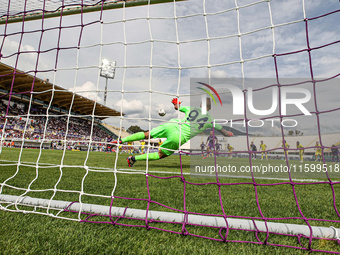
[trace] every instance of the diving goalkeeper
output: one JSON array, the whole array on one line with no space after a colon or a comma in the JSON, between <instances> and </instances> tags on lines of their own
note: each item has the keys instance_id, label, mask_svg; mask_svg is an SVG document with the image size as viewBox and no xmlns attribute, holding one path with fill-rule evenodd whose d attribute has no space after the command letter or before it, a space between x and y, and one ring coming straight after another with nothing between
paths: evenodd
<instances>
[{"instance_id":1,"label":"diving goalkeeper","mask_svg":"<svg viewBox=\"0 0 340 255\"><path fill-rule=\"evenodd\" d=\"M213 128L213 121L209 111L211 108L211 103L210 99L207 99L207 114L203 115L199 107L180 106L181 102L176 98L171 101L175 109L185 113L185 117L181 120L177 119L173 119L166 123L154 128L150 131L144 132L139 132L124 138L119 141L119 143L123 143L133 141L137 141L150 138L167 138L165 142L160 147L159 151L157 152L135 156L129 156L127 160L129 167L132 167L136 161L144 161L148 158L150 160L158 160L169 156L179 149L179 147L187 142L192 138L209 128ZM221 125L215 124L215 129L220 131L225 136L233 136L232 133L223 129ZM118 144L118 141L114 142Z\"/></svg>"}]
</instances>

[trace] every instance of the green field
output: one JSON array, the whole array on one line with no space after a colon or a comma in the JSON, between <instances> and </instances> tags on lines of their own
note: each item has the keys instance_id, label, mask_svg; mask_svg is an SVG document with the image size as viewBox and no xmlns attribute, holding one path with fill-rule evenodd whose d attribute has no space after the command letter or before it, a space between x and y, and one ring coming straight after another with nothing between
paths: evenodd
<instances>
[{"instance_id":1,"label":"green field","mask_svg":"<svg viewBox=\"0 0 340 255\"><path fill-rule=\"evenodd\" d=\"M47 150L17 149L3 148L0 157L0 182L2 186L2 194L21 195L48 199L53 196L55 200L78 201L95 204L110 205L112 192L119 197L146 199L141 201L114 198L114 206L144 209L148 206L148 186L150 193L150 200L180 210L184 210L184 182L178 177L167 179L156 178L151 175L164 177L180 176L181 170L177 154L159 161L149 162L147 169L145 163L137 162L133 169L128 169L126 165L127 154L108 154L100 152L84 152ZM241 254L261 253L268 254L303 254L308 252L300 250L263 245L232 242L225 243L189 236L178 235L153 229L135 228L105 224L82 223L34 214L0 211L0 222L2 226L0 245L2 254L14 254L21 253L36 254L133 253L166 253L185 254L189 253L212 254L220 253ZM290 175L295 184L289 184L289 172L261 172L253 173L244 171L224 173L219 178L219 183L244 183L237 185L220 185L222 205L226 215L252 217L261 217L261 213L267 218L290 217L301 217L296 204L293 188L303 215L307 218L338 220L333 204L332 186L327 182L327 176L315 162L306 162L307 166L297 161L290 161L291 167L298 169ZM190 174L190 164L192 173L195 165L215 165L213 157L203 161L200 157L182 156L182 170L185 181L185 210L192 212L211 214L222 214L215 173L204 177ZM191 226L187 226L187 231L191 234L220 239L218 229ZM249 159L233 158L234 159L217 158L217 164L233 167L237 170L249 165ZM257 242L254 232L231 230L227 239ZM270 234L268 242L291 246L299 246L297 238ZM335 241L313 240L312 249L328 250L340 252L340 248ZM279 167L287 165L284 160L271 160L267 161L255 160L252 165ZM181 225L158 223L149 223L152 227L181 232ZM310 225L340 228L340 223L309 221ZM339 207L340 184L333 184L337 209ZM149 210L164 211L172 211L158 204L150 203ZM58 216L79 220L77 213L61 212ZM119 223L125 224L144 225L143 221L120 219ZM7 209L30 211L34 208L23 206L8 206ZM328 171L332 181L340 180L338 172L332 168L332 172ZM282 222L305 224L301 218ZM301 181L312 183L323 180L324 184L303 185ZM36 207L36 212L46 213L45 209ZM109 221L98 216L92 220ZM301 242L307 247L308 240L302 238ZM190 183L213 183L206 185L194 185ZM265 234L261 233L258 239L265 240ZM336 165L326 164L328 170ZM145 177L146 168L150 176ZM267 186L273 183L279 184L274 186ZM57 211L50 210L55 216Z\"/></svg>"}]
</instances>

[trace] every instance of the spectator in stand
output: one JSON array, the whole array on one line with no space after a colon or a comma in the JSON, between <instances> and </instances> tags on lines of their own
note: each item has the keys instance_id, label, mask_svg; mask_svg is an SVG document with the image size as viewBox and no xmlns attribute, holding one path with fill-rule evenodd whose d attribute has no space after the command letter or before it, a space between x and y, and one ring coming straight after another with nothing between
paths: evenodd
<instances>
[{"instance_id":1,"label":"spectator in stand","mask_svg":"<svg viewBox=\"0 0 340 255\"><path fill-rule=\"evenodd\" d=\"M79 118L70 117L69 119L64 116L56 116L57 113L53 112L54 113L48 112L53 116L45 117L46 109L30 107L30 115L27 115L28 107L19 101L8 107L8 103L2 99L0 99L0 122L2 125L6 123L4 138L23 138L33 140L37 140L42 138L46 139L61 140L65 140L66 129L68 132L67 140L82 141L88 140L88 136L92 135L92 141L105 141L106 139L107 133L100 128L95 124L93 125L92 134L91 133L91 129L92 125L91 121ZM26 123L27 125L25 133L24 135L23 133ZM27 116L30 119L27 121Z\"/></svg>"}]
</instances>

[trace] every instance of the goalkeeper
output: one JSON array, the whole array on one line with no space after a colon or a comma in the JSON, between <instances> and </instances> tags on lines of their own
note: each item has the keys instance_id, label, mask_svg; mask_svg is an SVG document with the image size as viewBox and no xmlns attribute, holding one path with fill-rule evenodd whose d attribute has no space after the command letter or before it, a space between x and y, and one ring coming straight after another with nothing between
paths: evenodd
<instances>
[{"instance_id":1,"label":"goalkeeper","mask_svg":"<svg viewBox=\"0 0 340 255\"><path fill-rule=\"evenodd\" d=\"M181 120L177 119L173 119L169 122L154 128L150 131L144 132L139 132L124 138L118 142L123 143L132 141L136 141L150 138L167 138L165 142L160 147L159 151L157 152L135 156L129 156L127 160L129 167L132 167L136 161L144 161L148 158L150 160L158 160L169 156L179 149L179 147L187 142L192 138L207 129L213 127L213 121L209 111L211 108L211 104L210 99L207 99L207 114L203 115L201 112L201 108L197 107L180 106L181 102L176 98L171 101L175 109L185 113L185 117ZM223 129L221 125L215 124L215 129L220 131L225 136L233 136L232 133Z\"/></svg>"}]
</instances>

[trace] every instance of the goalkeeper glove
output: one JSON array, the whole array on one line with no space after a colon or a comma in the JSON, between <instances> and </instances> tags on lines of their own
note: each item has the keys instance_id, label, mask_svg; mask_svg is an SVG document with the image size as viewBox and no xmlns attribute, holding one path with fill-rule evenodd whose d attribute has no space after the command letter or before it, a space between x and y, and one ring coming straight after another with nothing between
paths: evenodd
<instances>
[{"instance_id":1,"label":"goalkeeper glove","mask_svg":"<svg viewBox=\"0 0 340 255\"><path fill-rule=\"evenodd\" d=\"M177 99L179 98L173 98L172 100L172 104L176 105L179 104L180 106L181 102Z\"/></svg>"}]
</instances>

